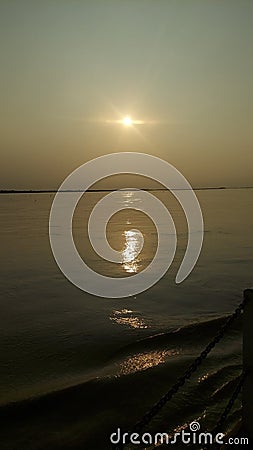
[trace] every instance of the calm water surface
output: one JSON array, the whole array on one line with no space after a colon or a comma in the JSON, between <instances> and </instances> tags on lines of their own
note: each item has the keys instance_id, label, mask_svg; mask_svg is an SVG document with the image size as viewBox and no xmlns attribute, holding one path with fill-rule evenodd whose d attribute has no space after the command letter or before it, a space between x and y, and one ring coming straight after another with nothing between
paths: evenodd
<instances>
[{"instance_id":1,"label":"calm water surface","mask_svg":"<svg viewBox=\"0 0 253 450\"><path fill-rule=\"evenodd\" d=\"M196 192L203 211L205 230L203 249L195 269L181 285L175 285L175 277L187 245L187 226L183 212L173 196L165 191L153 192L170 210L176 225L178 240L177 250L173 263L163 279L150 289L134 297L119 299L98 298L80 291L63 276L53 258L48 239L48 220L53 194L14 194L0 196L1 243L1 284L0 349L1 359L0 396L2 405L17 402L21 404L28 398L50 398L50 393L57 391L58 395L52 404L62 401L61 415L49 416L46 407L44 413L46 420L29 419L30 426L17 426L11 437L8 428L2 439L3 449L38 449L47 444L49 448L109 449L108 435L119 426L128 429L170 386L220 327L226 317L241 300L243 289L252 286L253 189L234 190L209 190ZM162 431L172 430L186 422L201 417L208 426L212 426L226 402L228 394L222 387L238 375L241 368L241 323L240 319L193 378L156 420L152 426ZM85 262L96 271L109 276L131 276L147 267L155 253L157 242L156 230L152 221L139 211L130 208L113 216L107 228L107 238L113 248L123 251L122 264L108 263L97 256L89 243L87 233L87 221L92 208L105 193L85 193L74 216L73 229L76 245ZM124 191L121 202L134 207L139 204L138 191ZM70 413L63 437L60 431L62 423ZM139 232L134 230L140 230L144 238L143 244ZM34 433L39 437L34 444ZM162 232L166 233L166 223Z\"/></svg>"}]
</instances>

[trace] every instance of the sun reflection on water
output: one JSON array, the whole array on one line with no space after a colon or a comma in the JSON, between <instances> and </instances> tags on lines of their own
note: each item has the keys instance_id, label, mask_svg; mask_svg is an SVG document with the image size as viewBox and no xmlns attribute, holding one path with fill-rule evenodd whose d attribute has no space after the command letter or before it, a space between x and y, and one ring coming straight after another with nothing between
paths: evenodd
<instances>
[{"instance_id":1,"label":"sun reflection on water","mask_svg":"<svg viewBox=\"0 0 253 450\"><path fill-rule=\"evenodd\" d=\"M148 328L148 326L143 319L140 318L133 315L134 311L126 309L123 309L119 311L118 310L114 311L110 319L120 325L127 325L131 327L132 328L140 329L144 329Z\"/></svg>"},{"instance_id":2,"label":"sun reflection on water","mask_svg":"<svg viewBox=\"0 0 253 450\"><path fill-rule=\"evenodd\" d=\"M142 233L138 230L133 229L124 231L125 243L125 247L122 253L122 261L123 267L127 273L137 273L140 267L141 267L140 263L140 259L138 257L143 247L144 239Z\"/></svg>"},{"instance_id":3,"label":"sun reflection on water","mask_svg":"<svg viewBox=\"0 0 253 450\"><path fill-rule=\"evenodd\" d=\"M145 370L157 366L157 365L165 363L166 359L173 356L177 356L179 353L179 351L175 349L171 349L173 350L154 351L146 353L140 353L134 356L127 358L120 366L120 374L123 375Z\"/></svg>"}]
</instances>

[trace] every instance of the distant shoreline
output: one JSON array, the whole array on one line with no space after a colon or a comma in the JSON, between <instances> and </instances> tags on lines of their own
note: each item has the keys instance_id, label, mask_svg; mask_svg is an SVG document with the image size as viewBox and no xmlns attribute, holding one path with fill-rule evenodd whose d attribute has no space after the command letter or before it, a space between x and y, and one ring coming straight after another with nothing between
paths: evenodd
<instances>
[{"instance_id":1,"label":"distant shoreline","mask_svg":"<svg viewBox=\"0 0 253 450\"><path fill-rule=\"evenodd\" d=\"M61 193L82 192L112 192L118 189L88 189L87 191L83 190L61 190L63 191L57 190L24 190L6 189L2 189L1 191L0 189L0 194L33 194L52 193L63 192ZM193 188L194 191L203 190L218 190L251 189L253 188L253 186L237 187L226 187L220 186L222 187L203 187ZM163 188L138 188L134 189L126 188L122 188L118 190L135 191L135 190L154 191L160 191L167 190L169 189ZM174 189L177 190L185 190L183 189Z\"/></svg>"}]
</instances>

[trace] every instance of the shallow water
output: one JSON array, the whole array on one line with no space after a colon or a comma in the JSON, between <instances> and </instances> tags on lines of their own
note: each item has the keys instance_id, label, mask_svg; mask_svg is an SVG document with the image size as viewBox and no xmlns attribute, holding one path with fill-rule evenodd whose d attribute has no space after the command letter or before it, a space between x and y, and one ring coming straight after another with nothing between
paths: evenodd
<instances>
[{"instance_id":1,"label":"shallow water","mask_svg":"<svg viewBox=\"0 0 253 450\"><path fill-rule=\"evenodd\" d=\"M181 284L175 285L175 276L187 244L187 227L183 212L172 195L165 191L152 192L169 208L176 224L178 239L177 251L172 265L164 277L149 290L130 298L115 299L95 297L76 288L63 276L55 262L50 247L48 235L48 219L54 194L1 194L0 199L1 241L1 290L0 345L1 363L0 390L1 406L16 402L16 407L0 409L7 421L5 433L1 439L1 449L78 448L109 449L109 434L119 426L129 429L171 385L224 322L225 318L241 300L243 289L252 286L253 189L196 191L203 212L205 227L204 244L198 263L188 278ZM193 378L164 409L151 426L160 431L170 430L188 421L201 417L206 425L212 427L228 398L228 389L214 392L241 372L241 320L238 320ZM91 209L105 193L85 193L79 204L74 219L74 235L77 248L87 264L100 273L112 276L130 276L146 267L154 255L157 242L156 230L151 220L138 211L127 209L113 216L108 227L108 239L113 248L123 251L128 240L132 238L132 251L138 243L138 235L131 236L129 229L140 229L145 239L142 253L132 262L126 253L122 264L107 263L97 256L89 244L87 236L87 222ZM122 192L122 203L138 204L138 191ZM42 399L27 405L24 400L38 397ZM9 426L15 424L11 437Z\"/></svg>"}]
</instances>

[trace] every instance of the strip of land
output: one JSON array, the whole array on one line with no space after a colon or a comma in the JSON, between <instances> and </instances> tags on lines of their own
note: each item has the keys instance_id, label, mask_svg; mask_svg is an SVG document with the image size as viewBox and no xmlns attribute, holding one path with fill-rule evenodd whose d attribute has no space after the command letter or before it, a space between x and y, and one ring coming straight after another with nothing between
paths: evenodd
<instances>
[{"instance_id":1,"label":"strip of land","mask_svg":"<svg viewBox=\"0 0 253 450\"><path fill-rule=\"evenodd\" d=\"M0 194L32 194L49 193L66 192L64 193L73 192L111 192L116 190L118 189L88 189L87 191L83 190L58 190L54 189L46 190L26 190L6 189L2 189L1 191L0 189ZM229 190L236 189L252 189L253 187L253 186L235 187L226 187L223 186L219 187L201 187L193 188L194 191L203 190L220 190L225 189ZM134 189L128 188L123 188L119 190L121 190L132 191L138 190L153 191L159 191L168 190L165 188L141 188L143 189L138 188ZM183 189L173 189L176 190L185 190Z\"/></svg>"}]
</instances>

